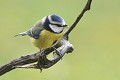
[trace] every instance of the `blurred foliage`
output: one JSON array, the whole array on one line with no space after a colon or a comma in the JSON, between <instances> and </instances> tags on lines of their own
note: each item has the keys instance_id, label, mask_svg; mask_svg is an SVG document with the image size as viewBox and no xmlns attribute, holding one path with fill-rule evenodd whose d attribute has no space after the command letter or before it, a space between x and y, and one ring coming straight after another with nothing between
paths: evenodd
<instances>
[{"instance_id":1,"label":"blurred foliage","mask_svg":"<svg viewBox=\"0 0 120 80\"><path fill-rule=\"evenodd\" d=\"M57 64L52 67L48 69L43 71L41 74L39 70L29 69L17 69L10 72L0 77L0 80L54 80L120 80L120 0L93 0L91 9L90 11L85 13L84 17L82 19L70 35L70 39L69 41L73 44L75 49L73 53L64 56L63 60L59 61ZM44 17L45 16L53 13L61 15L70 26L74 21L84 6L86 4L87 0L0 0L0 54L0 65L4 64L12 60L21 56L22 55L33 53L39 51L33 46L32 46L29 40L29 37L19 37L15 38L14 35L19 33L28 29L38 20Z\"/></svg>"}]
</instances>

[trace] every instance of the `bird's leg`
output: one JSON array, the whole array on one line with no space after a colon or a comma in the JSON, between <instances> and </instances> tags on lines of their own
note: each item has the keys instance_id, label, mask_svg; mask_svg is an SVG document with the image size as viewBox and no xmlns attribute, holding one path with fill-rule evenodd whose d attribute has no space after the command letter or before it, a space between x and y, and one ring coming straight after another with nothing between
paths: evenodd
<instances>
[{"instance_id":1,"label":"bird's leg","mask_svg":"<svg viewBox=\"0 0 120 80\"><path fill-rule=\"evenodd\" d=\"M54 46L53 49L54 49L56 54L62 59L62 55L63 56Z\"/></svg>"},{"instance_id":2,"label":"bird's leg","mask_svg":"<svg viewBox=\"0 0 120 80\"><path fill-rule=\"evenodd\" d=\"M38 60L37 65L40 70L40 74L42 71L42 65L43 67L42 63L43 65L42 59L43 61L43 58L41 54L43 50L40 50L40 54Z\"/></svg>"},{"instance_id":3,"label":"bird's leg","mask_svg":"<svg viewBox=\"0 0 120 80\"><path fill-rule=\"evenodd\" d=\"M38 63L37 64L40 69L41 73L42 72L42 68L43 70L44 66L49 65L47 64L51 61L49 61L44 53L44 49L43 49L39 51L41 52L39 53L41 53L38 59Z\"/></svg>"},{"instance_id":4,"label":"bird's leg","mask_svg":"<svg viewBox=\"0 0 120 80\"><path fill-rule=\"evenodd\" d=\"M40 70L41 73L43 69L44 64L45 66L44 62L44 58L45 60L44 56L39 56L37 66L38 64L38 67Z\"/></svg>"}]
</instances>

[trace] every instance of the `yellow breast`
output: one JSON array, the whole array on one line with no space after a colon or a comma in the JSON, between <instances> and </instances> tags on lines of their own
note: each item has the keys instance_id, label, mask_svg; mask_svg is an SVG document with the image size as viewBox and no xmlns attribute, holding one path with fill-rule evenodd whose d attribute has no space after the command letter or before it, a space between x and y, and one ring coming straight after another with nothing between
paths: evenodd
<instances>
[{"instance_id":1,"label":"yellow breast","mask_svg":"<svg viewBox=\"0 0 120 80\"><path fill-rule=\"evenodd\" d=\"M40 49L43 49L48 48L55 45L56 44L60 41L64 33L63 32L59 34L52 33L46 30L43 30L40 35L39 39L37 39L31 38L31 43L32 41L33 45ZM55 43L55 44L52 43L56 42Z\"/></svg>"}]
</instances>

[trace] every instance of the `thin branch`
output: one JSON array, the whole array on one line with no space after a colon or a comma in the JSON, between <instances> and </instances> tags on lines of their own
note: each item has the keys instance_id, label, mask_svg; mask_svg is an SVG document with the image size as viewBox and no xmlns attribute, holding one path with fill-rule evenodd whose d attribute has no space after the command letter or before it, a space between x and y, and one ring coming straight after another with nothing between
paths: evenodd
<instances>
[{"instance_id":1,"label":"thin branch","mask_svg":"<svg viewBox=\"0 0 120 80\"><path fill-rule=\"evenodd\" d=\"M52 66L58 62L61 58L61 57L55 54L52 59L49 59L45 56L47 55L54 51L54 49L52 48L48 48L50 49L47 49L41 52L34 53L30 55L23 56L12 61L8 63L1 66L0 67L0 76L14 69L19 68L27 68L42 69L46 69ZM82 17L84 13L88 10L90 10L90 7L92 0L88 0L88 1L84 8L80 14L77 18L76 20L66 33L64 35L62 39L55 47L57 50L57 47L59 51L62 55L62 57L63 57L65 53L69 53L73 51L73 47L72 44L71 44L67 41L69 33L73 30ZM39 58L40 64L36 63L38 64L30 64L38 61Z\"/></svg>"},{"instance_id":2,"label":"thin branch","mask_svg":"<svg viewBox=\"0 0 120 80\"><path fill-rule=\"evenodd\" d=\"M85 6L82 11L79 15L75 21L69 29L65 34L65 35L69 35L69 34L75 27L81 19L86 11L89 10L90 10L91 5L92 1L93 0L88 0L87 4Z\"/></svg>"}]
</instances>

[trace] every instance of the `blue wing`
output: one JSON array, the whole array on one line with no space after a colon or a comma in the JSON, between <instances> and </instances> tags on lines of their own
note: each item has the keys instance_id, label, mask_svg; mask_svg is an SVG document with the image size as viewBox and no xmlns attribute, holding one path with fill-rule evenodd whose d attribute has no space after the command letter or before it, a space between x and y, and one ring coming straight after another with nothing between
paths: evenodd
<instances>
[{"instance_id":1,"label":"blue wing","mask_svg":"<svg viewBox=\"0 0 120 80\"><path fill-rule=\"evenodd\" d=\"M27 31L26 32L22 32L17 35L14 36L21 36L30 35L28 36L35 38L33 39L38 39L40 36L42 30L44 29L42 24L41 20L37 22L36 22L34 26Z\"/></svg>"}]
</instances>

